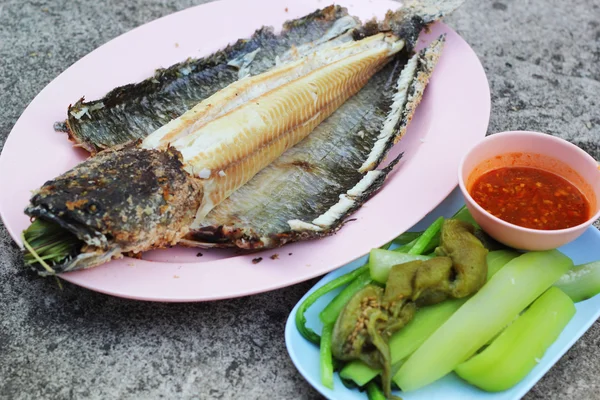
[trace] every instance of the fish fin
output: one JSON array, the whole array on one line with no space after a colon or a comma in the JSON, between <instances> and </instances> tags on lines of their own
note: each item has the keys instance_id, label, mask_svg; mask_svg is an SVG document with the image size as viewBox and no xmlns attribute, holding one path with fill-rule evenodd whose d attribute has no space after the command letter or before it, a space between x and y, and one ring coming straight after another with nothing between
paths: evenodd
<instances>
[{"instance_id":1,"label":"fish fin","mask_svg":"<svg viewBox=\"0 0 600 400\"><path fill-rule=\"evenodd\" d=\"M60 132L67 133L69 132L65 119L65 121L58 121L54 123L53 128L56 132Z\"/></svg>"},{"instance_id":2,"label":"fish fin","mask_svg":"<svg viewBox=\"0 0 600 400\"><path fill-rule=\"evenodd\" d=\"M238 69L238 79L242 79L250 76L250 65L261 48L260 47L255 50L251 52L245 54L228 62L227 65L234 67Z\"/></svg>"},{"instance_id":3,"label":"fish fin","mask_svg":"<svg viewBox=\"0 0 600 400\"><path fill-rule=\"evenodd\" d=\"M316 218L310 223L302 222L306 225L302 225L300 220L295 220L294 225L290 224L292 230L312 231L318 236L322 236L322 232L339 229L343 224L345 219L352 214L358 209L377 191L382 187L387 176L399 162L404 154L400 154L387 166L382 169L368 171L356 185L344 193L340 195L340 200L335 204L330 207L327 211ZM313 228L314 226L322 228L319 230Z\"/></svg>"},{"instance_id":4,"label":"fish fin","mask_svg":"<svg viewBox=\"0 0 600 400\"><path fill-rule=\"evenodd\" d=\"M393 97L393 103L380 133L368 157L358 171L362 173L372 170L384 160L391 147L403 137L412 118L421 100L426 87L443 48L445 40L445 35L441 35L438 39L434 41L427 47L416 54L407 62L398 79L396 92Z\"/></svg>"},{"instance_id":5,"label":"fish fin","mask_svg":"<svg viewBox=\"0 0 600 400\"><path fill-rule=\"evenodd\" d=\"M438 20L450 14L460 7L467 0L412 0L406 3L405 8L410 11L410 14L420 17L425 23L430 23Z\"/></svg>"}]
</instances>

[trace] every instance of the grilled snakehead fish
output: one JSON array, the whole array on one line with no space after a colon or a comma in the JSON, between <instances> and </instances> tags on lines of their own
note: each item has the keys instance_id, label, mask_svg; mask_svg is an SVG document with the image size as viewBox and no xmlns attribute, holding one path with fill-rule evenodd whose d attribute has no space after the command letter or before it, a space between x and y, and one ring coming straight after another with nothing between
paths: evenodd
<instances>
[{"instance_id":1,"label":"grilled snakehead fish","mask_svg":"<svg viewBox=\"0 0 600 400\"><path fill-rule=\"evenodd\" d=\"M437 41L427 50L412 57L400 74L402 62L401 50L413 45L421 27L439 17L440 9L434 14L422 14L428 7L390 13L382 23L371 22L352 30L352 36L344 33L322 42L312 41L283 54L285 61L261 74L238 80L204 100L177 119L171 121L141 141L125 144L102 152L59 177L46 183L32 198L26 213L44 224L59 228L61 239L73 243L64 259L30 252L34 264L47 273L62 272L95 266L122 255L181 243L190 244L215 239L247 248L269 247L290 241L324 235L336 229L344 217L360 206L372 192L378 188L394 163L384 170L373 170L404 131L418 103L441 48L442 40ZM339 157L321 156L326 163L353 159L341 170L342 180L330 179L334 190L345 189L337 203L326 205L327 211L313 220L305 220L323 207L310 207L287 221L288 228L274 240L279 228L265 233L251 228L242 230L223 224L220 230L202 229L222 202L280 156L304 139L316 128L331 126L331 121L320 124L352 97L345 111L357 111L353 126L321 130L317 142L305 141L312 157L318 156L313 146L326 135L334 143L343 130L365 140L352 142ZM381 100L362 110L355 108L372 95L374 89ZM38 226L29 232L43 249L43 230ZM261 184L274 178L267 173L262 179ZM319 190L328 190L326 182L318 186ZM327 176L321 173L318 179L328 181ZM52 266L44 262L44 258L52 260ZM375 74L374 85L368 82ZM389 96L380 96L383 89Z\"/></svg>"}]
</instances>

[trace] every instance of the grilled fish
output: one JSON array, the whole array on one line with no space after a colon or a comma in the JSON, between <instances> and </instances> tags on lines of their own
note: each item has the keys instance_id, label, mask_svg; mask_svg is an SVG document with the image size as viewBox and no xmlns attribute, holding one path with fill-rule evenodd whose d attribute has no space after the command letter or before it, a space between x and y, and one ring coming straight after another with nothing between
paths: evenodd
<instances>
[{"instance_id":1,"label":"grilled fish","mask_svg":"<svg viewBox=\"0 0 600 400\"><path fill-rule=\"evenodd\" d=\"M239 80L209 97L178 118L155 131L143 140L104 151L57 178L46 183L32 198L26 214L59 226L80 241L64 259L49 266L35 253L35 259L50 273L92 267L129 252L136 254L142 251L177 244L215 243L246 248L272 247L290 241L322 236L339 228L344 218L359 207L383 182L395 163L382 170L373 170L402 135L419 101L442 46L443 38L435 42L429 49L413 56L401 70L401 50L412 47L421 28L438 16L425 6L388 14L382 23L371 22L353 30L352 37L344 33L322 42L315 41L283 54L285 61L261 74ZM240 187L252 196L266 198L265 186L284 176L286 162L316 172L309 176L291 173L290 183L258 212L252 207L252 198L246 198L237 206L232 196ZM440 4L447 11L461 1L454 0ZM325 139L340 148L319 149ZM318 132L303 142L298 149L292 147L304 139L318 126ZM249 185L242 186L268 165L267 170ZM144 166L135 162L136 158L147 158ZM320 124L340 107L337 115ZM281 207L267 207L282 200ZM400 32L408 32L408 40L401 37ZM297 182L299 191L289 190ZM229 205L218 206L230 197ZM297 154L307 152L304 160ZM194 223L190 219L190 213L195 213ZM332 166L343 163L337 170Z\"/></svg>"}]
</instances>

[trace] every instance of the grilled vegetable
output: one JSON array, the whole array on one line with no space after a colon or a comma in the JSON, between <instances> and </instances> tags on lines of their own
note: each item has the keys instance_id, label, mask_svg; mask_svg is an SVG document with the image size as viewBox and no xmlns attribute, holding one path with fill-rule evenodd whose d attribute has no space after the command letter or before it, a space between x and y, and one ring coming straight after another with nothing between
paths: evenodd
<instances>
[{"instance_id":1,"label":"grilled vegetable","mask_svg":"<svg viewBox=\"0 0 600 400\"><path fill-rule=\"evenodd\" d=\"M307 297L297 310L295 317L295 323L298 330L303 337L313 343L319 345L320 341L320 336L311 329L306 326L306 318L304 314L318 299L328 293L353 281L358 277L368 271L367 266L362 266L353 271L350 272L337 278L323 286Z\"/></svg>"},{"instance_id":2,"label":"grilled vegetable","mask_svg":"<svg viewBox=\"0 0 600 400\"><path fill-rule=\"evenodd\" d=\"M390 338L389 343L393 366L398 367L404 361L455 312L466 302L467 298L448 300L438 304L425 307L418 309L412 321ZM351 361L339 372L342 378L354 381L357 385L362 386L377 376L381 371L372 368L360 361ZM519 255L513 251L494 251L487 253L488 279L511 260ZM493 271L492 275L488 271Z\"/></svg>"},{"instance_id":3,"label":"grilled vegetable","mask_svg":"<svg viewBox=\"0 0 600 400\"><path fill-rule=\"evenodd\" d=\"M416 255L409 254L386 250L374 249L370 251L369 262L370 275L373 280L384 285L386 283L391 269L393 266L417 260L427 260L431 258L430 256Z\"/></svg>"},{"instance_id":4,"label":"grilled vegetable","mask_svg":"<svg viewBox=\"0 0 600 400\"><path fill-rule=\"evenodd\" d=\"M416 349L464 303L467 299L453 299L419 309L415 314L414 318L403 328L396 333L389 339L389 343L392 365L398 367L400 363L413 353ZM340 376L345 379L352 379L358 386L363 386L381 373L381 370L370 367L363 362L357 360L349 363L340 371Z\"/></svg>"},{"instance_id":5,"label":"grilled vegetable","mask_svg":"<svg viewBox=\"0 0 600 400\"><path fill-rule=\"evenodd\" d=\"M391 397L391 381L394 371L389 338L413 319L417 305L436 304L448 298L460 298L470 295L481 287L487 274L486 256L487 252L472 234L473 226L457 220L446 220L442 227L440 247L435 251L449 256L432 258L425 261L413 261L391 267L385 289L375 285L368 285L354 294L342 310L334 325L331 349L334 357L339 360L347 361L360 360L374 369L381 369L383 390L387 397Z\"/></svg>"},{"instance_id":6,"label":"grilled vegetable","mask_svg":"<svg viewBox=\"0 0 600 400\"><path fill-rule=\"evenodd\" d=\"M341 311L354 295L372 282L369 272L366 271L360 275L345 287L322 311L319 316L324 325L333 325L336 321Z\"/></svg>"}]
</instances>

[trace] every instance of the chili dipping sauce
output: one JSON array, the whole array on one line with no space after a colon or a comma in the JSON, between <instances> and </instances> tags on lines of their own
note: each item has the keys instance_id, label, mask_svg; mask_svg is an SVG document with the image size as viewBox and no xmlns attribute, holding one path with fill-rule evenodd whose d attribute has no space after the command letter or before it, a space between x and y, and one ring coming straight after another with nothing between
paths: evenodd
<instances>
[{"instance_id":1,"label":"chili dipping sauce","mask_svg":"<svg viewBox=\"0 0 600 400\"><path fill-rule=\"evenodd\" d=\"M474 183L470 191L471 197L482 207L494 216L513 224L528 228L544 230L553 230L569 228L581 224L588 220L590 211L590 206L585 196L575 186L565 179L553 173L536 168L526 167L504 167L487 172L479 177Z\"/></svg>"}]
</instances>

